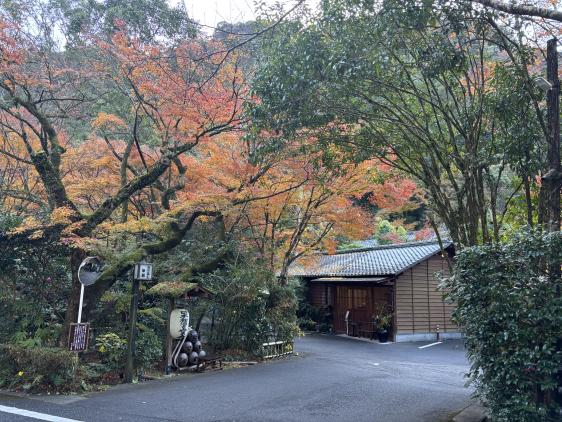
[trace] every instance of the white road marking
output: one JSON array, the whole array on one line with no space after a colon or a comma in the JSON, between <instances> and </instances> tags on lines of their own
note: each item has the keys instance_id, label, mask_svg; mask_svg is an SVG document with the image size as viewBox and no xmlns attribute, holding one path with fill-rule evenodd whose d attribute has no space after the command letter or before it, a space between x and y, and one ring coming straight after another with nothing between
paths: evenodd
<instances>
[{"instance_id":1,"label":"white road marking","mask_svg":"<svg viewBox=\"0 0 562 422\"><path fill-rule=\"evenodd\" d=\"M442 343L443 342L439 341L437 342L436 342L422 346L418 347L418 349L422 349L437 345Z\"/></svg>"},{"instance_id":2,"label":"white road marking","mask_svg":"<svg viewBox=\"0 0 562 422\"><path fill-rule=\"evenodd\" d=\"M381 364L377 363L371 362L369 363L374 366L378 366Z\"/></svg>"},{"instance_id":3,"label":"white road marking","mask_svg":"<svg viewBox=\"0 0 562 422\"><path fill-rule=\"evenodd\" d=\"M27 417L46 421L53 422L83 422L81 421L55 416L42 413L30 411L13 407L4 406L0 405L0 412L8 413Z\"/></svg>"}]
</instances>

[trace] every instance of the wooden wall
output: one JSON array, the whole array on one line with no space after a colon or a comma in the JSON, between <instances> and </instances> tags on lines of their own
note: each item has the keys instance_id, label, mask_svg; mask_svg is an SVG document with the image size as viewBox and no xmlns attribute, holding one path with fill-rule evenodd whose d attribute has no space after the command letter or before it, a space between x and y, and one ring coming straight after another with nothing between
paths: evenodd
<instances>
[{"instance_id":1,"label":"wooden wall","mask_svg":"<svg viewBox=\"0 0 562 422\"><path fill-rule=\"evenodd\" d=\"M438 281L434 274L438 272L444 275L449 275L447 263L439 254L402 273L396 280L395 290L396 312L396 334L434 333L438 324L440 332L459 332L458 327L451 322L451 314L455 305L446 304L442 297L442 292L437 289Z\"/></svg>"},{"instance_id":2,"label":"wooden wall","mask_svg":"<svg viewBox=\"0 0 562 422\"><path fill-rule=\"evenodd\" d=\"M320 283L309 283L308 297L310 304L316 307L321 308L327 304L327 285Z\"/></svg>"},{"instance_id":3,"label":"wooden wall","mask_svg":"<svg viewBox=\"0 0 562 422\"><path fill-rule=\"evenodd\" d=\"M358 335L361 336L373 337L373 317L376 307L383 304L388 305L392 310L392 298L393 300L392 286L374 285L336 285L334 316L334 328L336 332L346 333L345 315L349 309L349 321L356 325Z\"/></svg>"}]
</instances>

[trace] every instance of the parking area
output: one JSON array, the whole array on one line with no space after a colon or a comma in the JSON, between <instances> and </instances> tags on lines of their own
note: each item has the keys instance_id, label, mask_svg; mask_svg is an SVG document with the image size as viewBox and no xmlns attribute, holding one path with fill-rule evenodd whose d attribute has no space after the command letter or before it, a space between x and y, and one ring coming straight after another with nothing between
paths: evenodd
<instances>
[{"instance_id":1,"label":"parking area","mask_svg":"<svg viewBox=\"0 0 562 422\"><path fill-rule=\"evenodd\" d=\"M260 421L394 421L398 422L419 421L447 421L451 415L468 404L471 391L465 387L464 373L469 369L461 341L451 340L425 347L432 342L417 343L375 344L335 336L311 335L296 340L295 347L298 356L244 368L184 376L134 385L122 385L105 392L90 394L84 397L59 398L43 400L0 395L0 405L44 414L60 419L43 419L57 422L80 421ZM5 412L0 407L0 421L14 421L33 420L24 415Z\"/></svg>"}]
</instances>

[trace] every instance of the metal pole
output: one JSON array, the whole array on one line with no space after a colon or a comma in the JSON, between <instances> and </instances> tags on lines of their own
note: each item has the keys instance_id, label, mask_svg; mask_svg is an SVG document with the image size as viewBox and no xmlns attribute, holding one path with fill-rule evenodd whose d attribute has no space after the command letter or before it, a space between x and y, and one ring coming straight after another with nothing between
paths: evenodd
<instances>
[{"instance_id":1,"label":"metal pole","mask_svg":"<svg viewBox=\"0 0 562 422\"><path fill-rule=\"evenodd\" d=\"M137 311L138 305L140 285L140 281L133 278L132 276L132 294L129 318L130 319L129 324L128 347L125 371L125 382L129 383L133 382L135 370L134 365L136 330Z\"/></svg>"},{"instance_id":2,"label":"metal pole","mask_svg":"<svg viewBox=\"0 0 562 422\"><path fill-rule=\"evenodd\" d=\"M83 302L84 296L84 292L85 288L84 284L81 284L80 296L79 303L78 315L77 322L79 324L81 323L82 315Z\"/></svg>"}]
</instances>

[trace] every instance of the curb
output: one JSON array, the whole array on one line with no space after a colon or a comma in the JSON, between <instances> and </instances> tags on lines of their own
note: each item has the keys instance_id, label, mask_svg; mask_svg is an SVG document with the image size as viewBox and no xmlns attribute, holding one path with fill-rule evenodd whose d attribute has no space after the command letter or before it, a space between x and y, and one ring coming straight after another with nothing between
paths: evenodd
<instances>
[{"instance_id":1,"label":"curb","mask_svg":"<svg viewBox=\"0 0 562 422\"><path fill-rule=\"evenodd\" d=\"M476 400L469 405L465 408L453 418L453 422L482 422L488 420L488 415L486 410L479 400Z\"/></svg>"}]
</instances>

